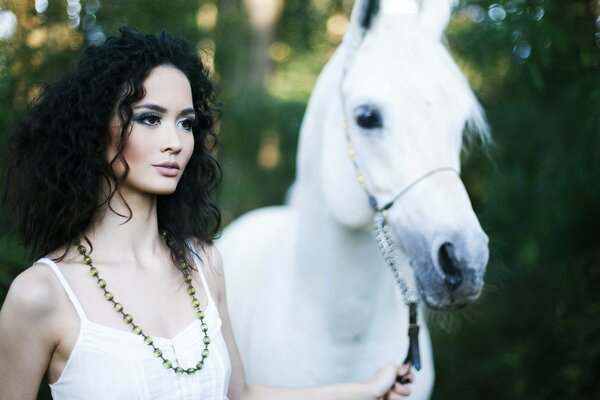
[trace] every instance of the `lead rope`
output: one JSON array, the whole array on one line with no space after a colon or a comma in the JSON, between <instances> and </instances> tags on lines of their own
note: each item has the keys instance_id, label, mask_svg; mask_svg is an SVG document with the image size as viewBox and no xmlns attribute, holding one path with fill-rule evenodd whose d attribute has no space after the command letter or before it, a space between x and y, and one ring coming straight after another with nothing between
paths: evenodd
<instances>
[{"instance_id":1,"label":"lead rope","mask_svg":"<svg viewBox=\"0 0 600 400\"><path fill-rule=\"evenodd\" d=\"M409 289L400 269L401 265L398 256L398 248L393 238L391 237L390 230L385 218L384 211L376 211L374 219L375 235L378 246L393 275L405 303L409 309L409 326L408 331L409 341L409 345L406 357L402 363L414 366L416 370L421 370L421 365L418 336L419 330L419 326L417 322L417 313L418 293L414 290ZM402 383L406 383L406 376L401 376L398 380Z\"/></svg>"}]
</instances>

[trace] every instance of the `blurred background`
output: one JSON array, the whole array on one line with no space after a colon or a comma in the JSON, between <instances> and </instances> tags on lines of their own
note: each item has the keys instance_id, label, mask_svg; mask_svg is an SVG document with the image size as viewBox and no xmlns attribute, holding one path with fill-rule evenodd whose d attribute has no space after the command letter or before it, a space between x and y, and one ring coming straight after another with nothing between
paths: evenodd
<instances>
[{"instance_id":1,"label":"blurred background","mask_svg":"<svg viewBox=\"0 0 600 400\"><path fill-rule=\"evenodd\" d=\"M488 149L472 148L463 157L463 177L478 216L491 240L486 292L478 303L456 314L431 317L437 376L433 399L600 399L600 0L457 0L447 34L447 43L487 112L495 144ZM343 36L353 2L349 0L109 0L8 0L0 4L0 152L6 152L4 144L11 121L36 93L40 82L52 81L74 65L84 46L101 42L125 24L150 32L167 30L196 44L215 81L223 112L219 127L221 146L218 153L225 174L219 196L225 224L250 209L281 203L294 177L296 144L303 111L319 72ZM15 275L31 263L7 228L0 227L0 303ZM45 384L39 399L49 399Z\"/></svg>"}]
</instances>

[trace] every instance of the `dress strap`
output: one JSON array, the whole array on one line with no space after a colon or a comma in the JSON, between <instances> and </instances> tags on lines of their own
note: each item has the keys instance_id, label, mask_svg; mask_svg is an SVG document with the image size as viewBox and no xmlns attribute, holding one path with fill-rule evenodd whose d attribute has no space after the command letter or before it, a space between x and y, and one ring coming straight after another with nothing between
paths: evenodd
<instances>
[{"instance_id":1,"label":"dress strap","mask_svg":"<svg viewBox=\"0 0 600 400\"><path fill-rule=\"evenodd\" d=\"M210 264L203 262L203 261L198 254L194 252L193 257L195 260L196 267L200 276L200 278L209 302L214 301L210 293L206 279L202 268Z\"/></svg>"},{"instance_id":2,"label":"dress strap","mask_svg":"<svg viewBox=\"0 0 600 400\"><path fill-rule=\"evenodd\" d=\"M81 320L85 320L87 319L84 311L81 305L68 282L67 281L55 262L50 259L46 258L41 258L35 263L41 263L45 264L50 267L57 277L74 307L77 313Z\"/></svg>"}]
</instances>

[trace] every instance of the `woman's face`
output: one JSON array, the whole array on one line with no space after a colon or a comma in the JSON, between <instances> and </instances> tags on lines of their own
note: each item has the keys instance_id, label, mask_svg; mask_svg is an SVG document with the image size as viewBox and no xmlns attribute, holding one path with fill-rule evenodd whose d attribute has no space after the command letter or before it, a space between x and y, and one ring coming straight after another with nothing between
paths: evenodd
<instances>
[{"instance_id":1,"label":"woman's face","mask_svg":"<svg viewBox=\"0 0 600 400\"><path fill-rule=\"evenodd\" d=\"M127 197L132 192L141 194L164 195L174 192L194 149L194 139L192 128L195 115L191 90L187 77L179 70L171 66L160 66L153 69L144 82L145 97L132 105L133 114L131 131L123 151L123 155L130 168L128 175L121 189L121 194ZM112 144L108 151L107 158L109 162L114 158L117 139L120 129L119 117L114 116L112 122ZM124 172L124 166L118 161L113 164L114 171L118 177Z\"/></svg>"}]
</instances>

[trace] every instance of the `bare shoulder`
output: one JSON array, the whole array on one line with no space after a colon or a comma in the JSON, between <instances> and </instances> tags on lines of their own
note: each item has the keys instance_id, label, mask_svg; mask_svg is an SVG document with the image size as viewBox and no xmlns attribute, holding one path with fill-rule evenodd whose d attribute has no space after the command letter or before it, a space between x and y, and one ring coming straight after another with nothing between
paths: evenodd
<instances>
[{"instance_id":1,"label":"bare shoulder","mask_svg":"<svg viewBox=\"0 0 600 400\"><path fill-rule=\"evenodd\" d=\"M56 308L63 294L63 290L56 277L49 267L44 264L38 263L27 269L15 278L10 287L3 306L4 311L17 311L21 317L30 318L33 320L39 320L39 318L48 316L50 312Z\"/></svg>"},{"instance_id":2,"label":"bare shoulder","mask_svg":"<svg viewBox=\"0 0 600 400\"><path fill-rule=\"evenodd\" d=\"M58 342L60 338L57 322L61 314L60 310L65 295L61 285L50 268L43 264L31 266L15 278L10 287L0 313L0 334L4 347L0 345L0 352L6 353L7 348L36 348L42 357L47 357L51 354L51 350Z\"/></svg>"},{"instance_id":3,"label":"bare shoulder","mask_svg":"<svg viewBox=\"0 0 600 400\"><path fill-rule=\"evenodd\" d=\"M224 278L221 254L213 244L198 242L200 241L194 241L194 248L200 259L200 265L197 267L201 268L204 275L211 290L217 299L221 300L224 290Z\"/></svg>"},{"instance_id":4,"label":"bare shoulder","mask_svg":"<svg viewBox=\"0 0 600 400\"><path fill-rule=\"evenodd\" d=\"M15 278L10 287L0 313L0 388L0 398L6 395L13 399L34 398L43 375L47 369L54 351L61 341L61 333L59 321L61 313L60 306L63 300L62 287L48 266L42 264L32 266Z\"/></svg>"},{"instance_id":5,"label":"bare shoulder","mask_svg":"<svg viewBox=\"0 0 600 400\"><path fill-rule=\"evenodd\" d=\"M216 246L212 244L196 241L194 241L194 249L197 253L199 257L203 268L203 272L215 274L222 277L223 273L222 258L220 253Z\"/></svg>"}]
</instances>

